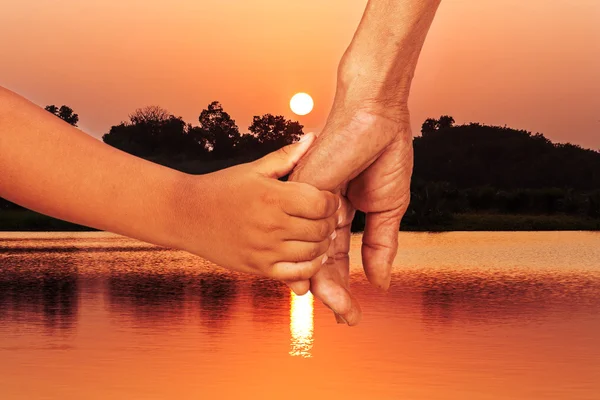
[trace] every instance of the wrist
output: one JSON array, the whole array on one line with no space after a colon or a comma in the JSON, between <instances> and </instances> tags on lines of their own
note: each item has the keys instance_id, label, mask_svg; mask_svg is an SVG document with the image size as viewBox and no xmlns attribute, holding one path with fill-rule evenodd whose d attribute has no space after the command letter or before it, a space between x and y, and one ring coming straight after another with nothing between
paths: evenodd
<instances>
[{"instance_id":1,"label":"wrist","mask_svg":"<svg viewBox=\"0 0 600 400\"><path fill-rule=\"evenodd\" d=\"M358 96L367 101L393 105L405 105L408 101L410 88L420 53L440 0L380 0L367 2L366 10L350 45L343 56L338 69L338 87L352 96Z\"/></svg>"},{"instance_id":2,"label":"wrist","mask_svg":"<svg viewBox=\"0 0 600 400\"><path fill-rule=\"evenodd\" d=\"M208 199L199 189L205 186L202 182L207 178L204 176L197 176L179 172L178 171L170 177L164 188L162 220L164 239L168 247L187 251L198 254L199 250L191 247L198 241L192 240L200 228L198 221L204 221L203 217Z\"/></svg>"},{"instance_id":3,"label":"wrist","mask_svg":"<svg viewBox=\"0 0 600 400\"><path fill-rule=\"evenodd\" d=\"M382 59L378 60L367 53L362 53L354 50L352 45L344 55L338 68L336 100L349 104L356 104L359 109L386 109L392 112L406 110L412 81L416 64L404 59L398 61L396 56L389 55L389 60Z\"/></svg>"}]
</instances>

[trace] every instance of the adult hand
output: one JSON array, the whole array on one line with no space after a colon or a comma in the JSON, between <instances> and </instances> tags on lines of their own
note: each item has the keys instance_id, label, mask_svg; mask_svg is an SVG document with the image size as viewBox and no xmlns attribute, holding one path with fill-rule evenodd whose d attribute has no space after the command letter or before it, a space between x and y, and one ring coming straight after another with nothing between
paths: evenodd
<instances>
[{"instance_id":1,"label":"adult hand","mask_svg":"<svg viewBox=\"0 0 600 400\"><path fill-rule=\"evenodd\" d=\"M353 325L359 322L361 315L360 306L348 289L349 267L350 224L355 208L366 212L366 225L363 237L362 256L365 272L370 282L384 290L390 286L391 267L397 251L398 232L401 219L408 206L410 195L410 180L413 162L412 141L407 104L411 83L422 46L441 0L370 0L357 31L340 64L338 71L338 85L334 104L323 132L308 153L300 162L290 179L309 183L320 189L334 191L347 198L344 215L329 253L329 261L308 281L290 283L290 287L300 294L309 289L336 313L338 320Z\"/></svg>"},{"instance_id":2,"label":"adult hand","mask_svg":"<svg viewBox=\"0 0 600 400\"><path fill-rule=\"evenodd\" d=\"M410 193L410 181L413 160L412 141L407 108L403 107L396 108L392 114L383 107L372 106L368 108L349 107L347 102L335 102L327 124L310 151L301 161L290 177L294 181L307 182L321 189L330 190L340 194L345 199L343 217L336 232L337 236L330 248L328 261L310 281L311 292L335 312L339 321L354 325L360 321L361 313L360 306L348 288L349 268L350 226L355 208L366 213L366 224L363 236L362 255L364 269L369 282L386 291L390 284L392 263L396 255L399 225L409 203ZM290 285L296 292L301 293L308 291L308 282L297 282Z\"/></svg>"}]
</instances>

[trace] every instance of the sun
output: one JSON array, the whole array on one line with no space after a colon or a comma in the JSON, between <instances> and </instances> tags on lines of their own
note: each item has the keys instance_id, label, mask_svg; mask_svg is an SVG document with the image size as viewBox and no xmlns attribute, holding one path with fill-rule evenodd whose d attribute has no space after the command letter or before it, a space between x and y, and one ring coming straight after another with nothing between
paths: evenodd
<instances>
[{"instance_id":1,"label":"sun","mask_svg":"<svg viewBox=\"0 0 600 400\"><path fill-rule=\"evenodd\" d=\"M308 114L312 111L314 106L314 102L312 98L309 94L305 93L297 93L291 98L290 103L290 107L293 112L298 115L303 116Z\"/></svg>"}]
</instances>

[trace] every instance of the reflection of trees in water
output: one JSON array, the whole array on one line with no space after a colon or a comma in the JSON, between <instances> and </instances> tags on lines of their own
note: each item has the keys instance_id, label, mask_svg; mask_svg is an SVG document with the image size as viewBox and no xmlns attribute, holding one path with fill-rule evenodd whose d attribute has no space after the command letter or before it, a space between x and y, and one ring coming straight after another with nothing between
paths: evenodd
<instances>
[{"instance_id":1,"label":"reflection of trees in water","mask_svg":"<svg viewBox=\"0 0 600 400\"><path fill-rule=\"evenodd\" d=\"M238 285L235 279L223 273L205 273L200 275L198 288L199 286L201 323L210 327L215 327L221 330L231 318L232 307L238 292Z\"/></svg>"},{"instance_id":2,"label":"reflection of trees in water","mask_svg":"<svg viewBox=\"0 0 600 400\"><path fill-rule=\"evenodd\" d=\"M453 311L454 295L451 293L439 293L435 291L425 290L422 294L422 312L425 320L434 320L438 322L446 323L451 322L453 315Z\"/></svg>"},{"instance_id":3,"label":"reflection of trees in water","mask_svg":"<svg viewBox=\"0 0 600 400\"><path fill-rule=\"evenodd\" d=\"M73 251L66 251L46 253L41 252L31 255L3 255L0 259L0 320L7 320L13 322L35 323L38 318L42 317L44 323L47 328L68 332L76 327L78 312L78 271L71 259Z\"/></svg>"},{"instance_id":4,"label":"reflection of trees in water","mask_svg":"<svg viewBox=\"0 0 600 400\"><path fill-rule=\"evenodd\" d=\"M252 303L253 319L259 322L265 322L270 323L278 321L287 321L289 319L290 289L283 283L274 280L259 278L255 278L250 285L250 289L252 296Z\"/></svg>"},{"instance_id":5,"label":"reflection of trees in water","mask_svg":"<svg viewBox=\"0 0 600 400\"><path fill-rule=\"evenodd\" d=\"M161 270L149 269L144 271L134 272L113 272L107 279L107 291L111 312L132 317L137 320L151 322L162 319L173 320L181 317L184 312L186 286L189 285L188 279L185 275L177 273L165 273Z\"/></svg>"},{"instance_id":6,"label":"reflection of trees in water","mask_svg":"<svg viewBox=\"0 0 600 400\"><path fill-rule=\"evenodd\" d=\"M392 295L401 296L406 292L421 293L422 314L425 321L435 324L446 323L456 320L465 320L486 322L505 319L533 319L543 314L556 313L566 316L577 311L600 311L600 274L577 272L534 272L483 271L461 272L436 271L426 272L408 272L395 275Z\"/></svg>"},{"instance_id":7,"label":"reflection of trees in water","mask_svg":"<svg viewBox=\"0 0 600 400\"><path fill-rule=\"evenodd\" d=\"M108 294L111 313L120 316L130 317L139 322L151 325L172 326L187 322L186 312L191 310L194 314L199 309L202 324L213 327L222 328L224 323L231 319L231 309L237 294L237 283L235 279L224 274L216 273L197 273L181 270L154 268L140 268L135 271L113 272L108 279Z\"/></svg>"}]
</instances>

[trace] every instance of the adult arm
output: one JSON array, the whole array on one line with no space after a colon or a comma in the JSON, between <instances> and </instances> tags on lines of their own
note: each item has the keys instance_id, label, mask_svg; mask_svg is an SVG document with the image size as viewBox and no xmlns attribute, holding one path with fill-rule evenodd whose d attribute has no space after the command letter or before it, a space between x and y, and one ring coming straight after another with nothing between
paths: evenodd
<instances>
[{"instance_id":1,"label":"adult arm","mask_svg":"<svg viewBox=\"0 0 600 400\"><path fill-rule=\"evenodd\" d=\"M323 132L291 176L292 180L309 183L321 189L337 191L348 197L350 207L334 241L329 261L310 282L311 290L343 320L351 325L358 323L361 315L360 307L348 288L348 256L352 207L367 213L362 249L363 263L367 277L376 286L387 290L391 277L391 267L397 251L399 223L409 203L412 168L412 140L407 103L411 84L421 49L441 0L370 0L357 30L339 65L337 89L333 106Z\"/></svg>"}]
</instances>

